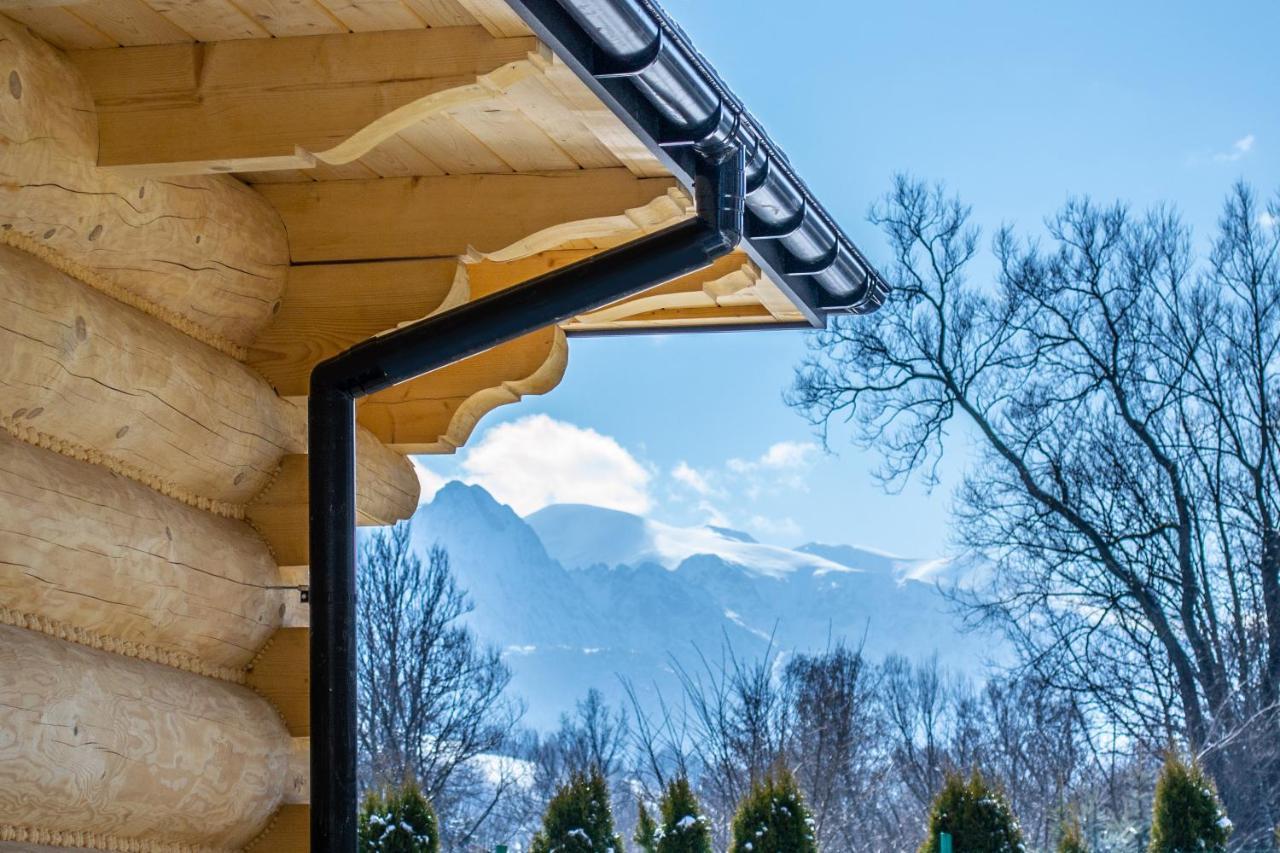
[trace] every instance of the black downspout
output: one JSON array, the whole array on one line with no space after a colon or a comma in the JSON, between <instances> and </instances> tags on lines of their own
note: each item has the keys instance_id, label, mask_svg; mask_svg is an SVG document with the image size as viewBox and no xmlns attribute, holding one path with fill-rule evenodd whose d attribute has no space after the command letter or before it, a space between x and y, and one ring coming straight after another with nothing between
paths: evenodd
<instances>
[{"instance_id":1,"label":"black downspout","mask_svg":"<svg viewBox=\"0 0 1280 853\"><path fill-rule=\"evenodd\" d=\"M309 407L311 738L311 850L315 853L354 853L357 844L355 426L356 399L474 355L533 331L611 303L703 267L734 249L742 237L745 188L743 151L733 147L714 160L699 156L694 183L697 218L435 316L363 342L317 365L311 373Z\"/></svg>"}]
</instances>

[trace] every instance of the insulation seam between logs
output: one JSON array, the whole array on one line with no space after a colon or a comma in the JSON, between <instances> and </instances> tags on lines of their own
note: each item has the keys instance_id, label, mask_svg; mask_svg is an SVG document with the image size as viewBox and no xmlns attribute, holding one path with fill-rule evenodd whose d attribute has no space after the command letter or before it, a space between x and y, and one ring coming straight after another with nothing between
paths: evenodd
<instances>
[{"instance_id":1,"label":"insulation seam between logs","mask_svg":"<svg viewBox=\"0 0 1280 853\"><path fill-rule=\"evenodd\" d=\"M0 427L14 437L29 444L59 453L68 457L98 465L127 478L143 484L160 493L197 508L217 515L236 520L243 520L245 512L243 505L197 495L182 487L164 480L158 476L80 444L50 435L25 424L20 424L8 416L0 416Z\"/></svg>"},{"instance_id":2,"label":"insulation seam between logs","mask_svg":"<svg viewBox=\"0 0 1280 853\"><path fill-rule=\"evenodd\" d=\"M0 624L27 629L96 649L171 667L202 676L239 684L244 684L246 671L209 664L189 654L170 650L148 643L129 641L38 615L24 612L0 605Z\"/></svg>"},{"instance_id":3,"label":"insulation seam between logs","mask_svg":"<svg viewBox=\"0 0 1280 853\"><path fill-rule=\"evenodd\" d=\"M248 348L201 326L187 317L157 304L106 279L91 269L70 259L27 235L6 228L0 231L0 243L33 255L48 265L110 297L170 326L190 337L242 362L248 358Z\"/></svg>"},{"instance_id":4,"label":"insulation seam between logs","mask_svg":"<svg viewBox=\"0 0 1280 853\"><path fill-rule=\"evenodd\" d=\"M233 849L189 845L124 838L105 833L51 830L8 824L0 824L0 841L26 842L61 847L88 848L116 853L234 853Z\"/></svg>"}]
</instances>

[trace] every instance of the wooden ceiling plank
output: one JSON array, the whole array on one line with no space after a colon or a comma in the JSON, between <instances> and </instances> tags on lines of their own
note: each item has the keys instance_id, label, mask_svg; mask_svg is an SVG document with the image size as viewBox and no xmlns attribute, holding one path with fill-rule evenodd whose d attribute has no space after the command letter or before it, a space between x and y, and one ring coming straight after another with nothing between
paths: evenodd
<instances>
[{"instance_id":1,"label":"wooden ceiling plank","mask_svg":"<svg viewBox=\"0 0 1280 853\"><path fill-rule=\"evenodd\" d=\"M533 235L562 226L576 233L582 220L607 217L603 227L614 228L616 217L638 232L629 212L663 198L674 185L673 179L638 179L621 168L540 175L481 175L258 185L258 189L281 215L289 235L293 262L403 258L451 257L470 252L485 253L522 246Z\"/></svg>"},{"instance_id":2,"label":"wooden ceiling plank","mask_svg":"<svg viewBox=\"0 0 1280 853\"><path fill-rule=\"evenodd\" d=\"M670 174L648 149L577 77L561 60L554 58L548 60L535 56L533 61L542 66L545 80L571 107L579 119L619 161L639 177L654 177Z\"/></svg>"},{"instance_id":3,"label":"wooden ceiling plank","mask_svg":"<svg viewBox=\"0 0 1280 853\"><path fill-rule=\"evenodd\" d=\"M519 111L583 168L606 168L623 164L578 117L571 105L552 88L542 75L524 75L502 89L508 104Z\"/></svg>"},{"instance_id":4,"label":"wooden ceiling plank","mask_svg":"<svg viewBox=\"0 0 1280 853\"><path fill-rule=\"evenodd\" d=\"M175 44L193 41L193 37L141 0L89 0L69 8L72 13L104 33L118 43L125 46L138 45Z\"/></svg>"},{"instance_id":5,"label":"wooden ceiling plank","mask_svg":"<svg viewBox=\"0 0 1280 853\"><path fill-rule=\"evenodd\" d=\"M353 32L366 32L408 29L422 29L425 25L424 21L417 15L401 0L319 0L330 12Z\"/></svg>"},{"instance_id":6,"label":"wooden ceiling plank","mask_svg":"<svg viewBox=\"0 0 1280 853\"><path fill-rule=\"evenodd\" d=\"M236 0L240 8L273 36L278 37L306 36L346 32L348 28L315 0Z\"/></svg>"},{"instance_id":7,"label":"wooden ceiling plank","mask_svg":"<svg viewBox=\"0 0 1280 853\"><path fill-rule=\"evenodd\" d=\"M404 139L401 134L391 138L363 156L359 162L367 166L383 177L441 176L445 174L444 170Z\"/></svg>"},{"instance_id":8,"label":"wooden ceiling plank","mask_svg":"<svg viewBox=\"0 0 1280 853\"><path fill-rule=\"evenodd\" d=\"M254 20L239 9L229 0L201 0L194 2L187 0L147 0L150 6L199 41L219 41L252 38L267 38L270 34Z\"/></svg>"},{"instance_id":9,"label":"wooden ceiling plank","mask_svg":"<svg viewBox=\"0 0 1280 853\"><path fill-rule=\"evenodd\" d=\"M452 111L451 116L517 172L570 170L581 168L580 164L566 153L544 132L521 112L502 98L495 98Z\"/></svg>"},{"instance_id":10,"label":"wooden ceiling plank","mask_svg":"<svg viewBox=\"0 0 1280 853\"><path fill-rule=\"evenodd\" d=\"M495 37L513 37L533 34L532 32L520 17L510 7L504 0L456 0L459 4L468 11L470 15Z\"/></svg>"},{"instance_id":11,"label":"wooden ceiling plank","mask_svg":"<svg viewBox=\"0 0 1280 853\"><path fill-rule=\"evenodd\" d=\"M445 173L453 175L484 174L500 174L513 172L509 165L485 146L470 132L446 114L433 116L402 130L399 136L442 168Z\"/></svg>"},{"instance_id":12,"label":"wooden ceiling plank","mask_svg":"<svg viewBox=\"0 0 1280 853\"><path fill-rule=\"evenodd\" d=\"M119 43L84 20L76 16L64 7L5 8L4 14L26 26L49 43L64 50L97 49L116 47Z\"/></svg>"},{"instance_id":13,"label":"wooden ceiling plank","mask_svg":"<svg viewBox=\"0 0 1280 853\"><path fill-rule=\"evenodd\" d=\"M395 328L398 324L428 316L450 300L462 301L466 284L457 277L457 262L452 259L441 259L328 265L294 266L276 319L250 349L248 361L283 396L308 394L310 370L316 363L374 335Z\"/></svg>"},{"instance_id":14,"label":"wooden ceiling plank","mask_svg":"<svg viewBox=\"0 0 1280 853\"><path fill-rule=\"evenodd\" d=\"M426 115L484 98L488 92L476 79L501 69L505 77L539 73L526 60L538 43L531 38L495 39L477 26L220 42L198 45L172 45L75 52L70 56L87 79L98 107L100 138L99 165L145 175L307 168L319 160L333 164L348 163ZM174 69L198 69L198 74L174 75Z\"/></svg>"},{"instance_id":15,"label":"wooden ceiling plank","mask_svg":"<svg viewBox=\"0 0 1280 853\"><path fill-rule=\"evenodd\" d=\"M417 13L428 26L435 28L478 26L478 21L469 14L463 6L454 0L406 0L407 4Z\"/></svg>"}]
</instances>

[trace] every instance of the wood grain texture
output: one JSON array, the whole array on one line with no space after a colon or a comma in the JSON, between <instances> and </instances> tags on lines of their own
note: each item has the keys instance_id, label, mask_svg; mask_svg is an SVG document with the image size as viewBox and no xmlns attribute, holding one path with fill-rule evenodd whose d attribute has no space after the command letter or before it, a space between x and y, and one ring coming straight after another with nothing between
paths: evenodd
<instances>
[{"instance_id":1,"label":"wood grain texture","mask_svg":"<svg viewBox=\"0 0 1280 853\"><path fill-rule=\"evenodd\" d=\"M247 363L261 373L281 395L302 395L308 393L310 373L315 364L361 341L465 299L465 278L459 279L456 261L449 258L411 261L299 266L293 271L277 317L250 350Z\"/></svg>"},{"instance_id":2,"label":"wood grain texture","mask_svg":"<svg viewBox=\"0 0 1280 853\"><path fill-rule=\"evenodd\" d=\"M265 831L245 847L246 853L310 853L310 808L306 805L284 804L273 818Z\"/></svg>"},{"instance_id":3,"label":"wood grain texture","mask_svg":"<svg viewBox=\"0 0 1280 853\"><path fill-rule=\"evenodd\" d=\"M0 321L0 425L27 441L42 436L66 443L72 455L83 455L194 505L232 515L270 482L285 455L306 453L306 410L277 396L258 373L171 328L72 279L25 253L0 247L0 295L7 309ZM407 517L416 506L417 480L410 463L390 450L373 446L366 436L359 464L364 484L361 511L383 520Z\"/></svg>"},{"instance_id":4,"label":"wood grain texture","mask_svg":"<svg viewBox=\"0 0 1280 853\"><path fill-rule=\"evenodd\" d=\"M465 443L482 417L497 407L518 402L523 396L547 393L560 382L568 365L568 346L563 331L556 327L547 327L472 357L372 395L360 401L357 420L384 443L404 453L449 454Z\"/></svg>"},{"instance_id":5,"label":"wood grain texture","mask_svg":"<svg viewBox=\"0 0 1280 853\"><path fill-rule=\"evenodd\" d=\"M530 37L495 39L478 26L226 41L195 45L167 45L75 52L70 57L90 83L99 123L98 165L113 171L149 175L306 168L320 161L336 165L349 163L405 127L429 115L489 95L479 80L502 68L506 76L541 73L526 58L539 44ZM341 29L321 6L312 4L321 20Z\"/></svg>"},{"instance_id":6,"label":"wood grain texture","mask_svg":"<svg viewBox=\"0 0 1280 853\"><path fill-rule=\"evenodd\" d=\"M146 301L164 320L177 319L235 345L247 344L269 320L287 274L287 242L278 216L251 189L228 177L193 177L169 181L129 179L95 169L98 134L92 100L82 79L62 55L12 21L0 16L0 79L7 82L0 95L0 181L6 190L0 210L0 239L26 238L40 250L85 270L85 278Z\"/></svg>"},{"instance_id":7,"label":"wood grain texture","mask_svg":"<svg viewBox=\"0 0 1280 853\"><path fill-rule=\"evenodd\" d=\"M293 741L270 705L247 688L62 641L18 628L0 627L0 822L62 833L62 839L85 838L88 847L101 847L103 838L237 850L261 831L286 795Z\"/></svg>"},{"instance_id":8,"label":"wood grain texture","mask_svg":"<svg viewBox=\"0 0 1280 853\"><path fill-rule=\"evenodd\" d=\"M253 661L247 674L246 685L268 700L280 713L290 734L296 738L310 736L310 656L309 652L310 632L308 628L280 628Z\"/></svg>"},{"instance_id":9,"label":"wood grain texture","mask_svg":"<svg viewBox=\"0 0 1280 853\"><path fill-rule=\"evenodd\" d=\"M199 511L97 466L37 448L0 433L0 606L6 613L40 617L103 638L121 641L116 648L197 671L242 670L280 624L284 605L282 592L266 588L280 585L279 573L264 542L248 525Z\"/></svg>"},{"instance_id":10,"label":"wood grain texture","mask_svg":"<svg viewBox=\"0 0 1280 853\"><path fill-rule=\"evenodd\" d=\"M281 215L288 231L293 262L444 257L499 251L553 229L565 232L546 235L551 247L558 246L569 235L585 239L599 232L619 233L619 217L626 219L632 235L639 233L624 212L645 206L676 188L673 178L637 178L623 168L528 175L479 175L259 185L259 190Z\"/></svg>"}]
</instances>

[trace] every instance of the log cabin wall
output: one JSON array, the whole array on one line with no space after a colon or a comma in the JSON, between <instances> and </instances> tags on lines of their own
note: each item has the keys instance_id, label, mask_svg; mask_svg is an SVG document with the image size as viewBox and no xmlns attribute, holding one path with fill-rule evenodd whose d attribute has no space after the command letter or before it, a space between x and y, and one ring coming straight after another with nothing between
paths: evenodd
<instances>
[{"instance_id":1,"label":"log cabin wall","mask_svg":"<svg viewBox=\"0 0 1280 853\"><path fill-rule=\"evenodd\" d=\"M308 629L298 587L307 583L306 379L315 363L365 338L549 271L692 216L690 198L654 157L498 0L390 0L376 3L81 0L0 7L0 851L98 850L158 852L307 849ZM744 254L736 253L709 268L557 327L542 330L361 402L356 509L361 525L388 525L410 516L418 503L418 477L405 453L452 453L492 409L553 388L564 374L573 329L793 323L803 316Z\"/></svg>"}]
</instances>

